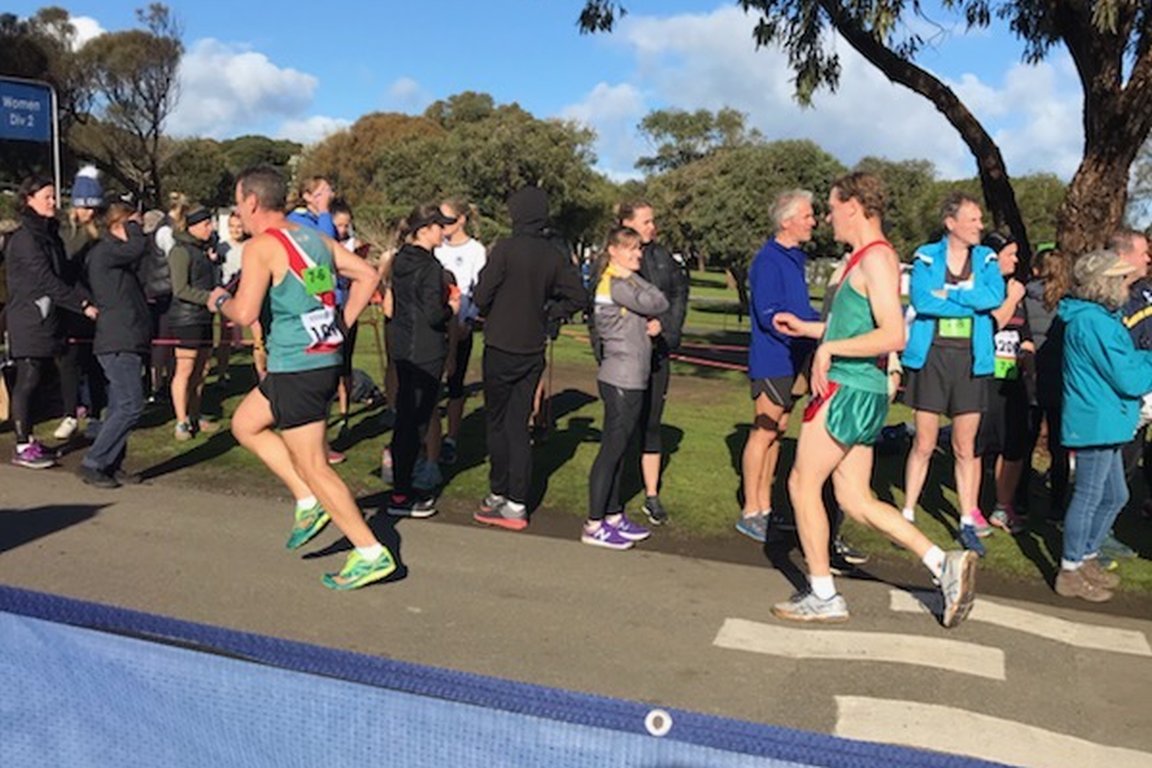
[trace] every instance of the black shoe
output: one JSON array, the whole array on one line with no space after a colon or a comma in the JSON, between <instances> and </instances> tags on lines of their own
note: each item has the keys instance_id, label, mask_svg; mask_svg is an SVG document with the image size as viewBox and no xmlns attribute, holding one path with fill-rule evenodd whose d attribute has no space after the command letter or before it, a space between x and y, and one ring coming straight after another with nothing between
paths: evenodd
<instances>
[{"instance_id":1,"label":"black shoe","mask_svg":"<svg viewBox=\"0 0 1152 768\"><path fill-rule=\"evenodd\" d=\"M394 493L390 496L387 508L387 514L398 517L425 518L435 515L437 511L435 506L436 500L434 496L418 493L404 494Z\"/></svg>"},{"instance_id":2,"label":"black shoe","mask_svg":"<svg viewBox=\"0 0 1152 768\"><path fill-rule=\"evenodd\" d=\"M832 552L833 558L841 558L846 563L853 565L862 565L867 563L869 559L868 555L860 551L856 550L845 542L842 538L836 537L832 544Z\"/></svg>"},{"instance_id":3,"label":"black shoe","mask_svg":"<svg viewBox=\"0 0 1152 768\"><path fill-rule=\"evenodd\" d=\"M138 473L133 473L122 470L116 470L111 476L122 485L139 485L143 483L144 479L142 475Z\"/></svg>"},{"instance_id":4,"label":"black shoe","mask_svg":"<svg viewBox=\"0 0 1152 768\"><path fill-rule=\"evenodd\" d=\"M643 512L652 526L659 526L668 522L669 516L667 512L663 507L658 496L648 496L642 508Z\"/></svg>"},{"instance_id":5,"label":"black shoe","mask_svg":"<svg viewBox=\"0 0 1152 768\"><path fill-rule=\"evenodd\" d=\"M82 464L76 473L84 483L96 487L106 489L112 489L119 488L121 484L116 479L101 471Z\"/></svg>"}]
</instances>

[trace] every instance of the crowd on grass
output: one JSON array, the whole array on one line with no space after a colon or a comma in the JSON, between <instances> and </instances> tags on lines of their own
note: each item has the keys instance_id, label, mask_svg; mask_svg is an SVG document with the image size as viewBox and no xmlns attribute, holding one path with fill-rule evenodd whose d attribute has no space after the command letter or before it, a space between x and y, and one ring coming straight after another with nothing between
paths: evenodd
<instances>
[{"instance_id":1,"label":"crowd on grass","mask_svg":"<svg viewBox=\"0 0 1152 768\"><path fill-rule=\"evenodd\" d=\"M641 200L623 201L596 257L582 264L550 226L548 194L529 185L507 199L512 232L487 248L468 233L477 211L456 197L417 206L398 225L395 241L379 247L357 239L350 210L323 177L304 178L291 195L278 172L256 167L239 176L233 209L223 216L175 195L168 211L143 211L129 197L105 194L95 169L85 168L74 179L68 213L58 217L55 183L34 175L21 185L19 225L4 238L8 299L3 311L15 465L35 470L55 467L58 457L33 434L47 382L57 382L64 415L52 434L61 441L84 435L91 441L78 472L85 483L107 489L140 479L124 469L129 437L149 401L167 403L174 417L172 439L185 443L219 428L200 406L212 354L223 378L234 349L250 343L259 383L231 417L231 430L289 489L296 501L288 548L302 547L333 520L355 547L341 571L323 576L331 589L351 589L386 578L397 567L331 466L345 458L327 444L328 409L337 401L343 432L359 387L351 364L360 313L374 303L384 319L388 365L382 397L396 416L382 462L391 516L433 516L445 466L455 462L473 337L484 334L482 370L489 490L473 515L478 524L523 531L531 520L532 437L548 343L563 322L584 316L598 367L597 385L604 412L599 449L590 471L587 515L580 541L611 550L629 550L671 518L660 496L663 453L661 430L672 355L681 344L690 283L684 261L659 243L653 206ZM1054 589L1065 596L1104 602L1120 582L1116 561L1135 554L1112 534L1134 473L1148 462L1143 398L1152 390L1152 287L1148 280L1148 238L1133 229L1113 232L1107 248L1073 255L1047 244L1024 266L1010 236L985 230L979 201L957 192L942 201L939 236L916 249L903 294L900 259L882 233L886 194L878 178L857 172L836 180L826 202L801 189L782 192L770 205L775 229L748 270L751 328L747 362L754 421L743 452L740 533L771 546L795 530L809 568L809 588L772 609L782 619L810 622L844 621L849 611L832 578L868 560L838 535L845 515L878 530L919 557L944 594L944 626L960 623L972 605L976 565L993 530L1016 536L1025 530L1031 486L1047 486L1047 520L1063 527L1063 551ZM889 403L898 396L913 410L902 511L878 501L870 488L874 445L884 438ZM944 434L950 447L957 495L956 547L945 552L914 525L930 464ZM805 265L820 206L845 254L824 292L823 307L812 307ZM629 446L639 442L645 525L628 516L619 490ZM807 399L794 466L779 468L780 442L796 405ZM794 520L771 511L776 478L786 478ZM993 478L995 504L985 516L979 503L985 466ZM1031 464L1042 435L1051 461L1043 476Z\"/></svg>"}]
</instances>

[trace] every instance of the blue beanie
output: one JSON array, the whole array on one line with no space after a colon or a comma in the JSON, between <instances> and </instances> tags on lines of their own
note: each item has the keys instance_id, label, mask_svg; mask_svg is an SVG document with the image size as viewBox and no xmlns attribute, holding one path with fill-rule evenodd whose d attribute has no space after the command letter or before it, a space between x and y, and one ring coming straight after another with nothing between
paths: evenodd
<instances>
[{"instance_id":1,"label":"blue beanie","mask_svg":"<svg viewBox=\"0 0 1152 768\"><path fill-rule=\"evenodd\" d=\"M72 206L78 208L103 208L105 203L104 198L104 192L99 180L99 172L95 166L89 165L80 169L75 178L72 189Z\"/></svg>"}]
</instances>

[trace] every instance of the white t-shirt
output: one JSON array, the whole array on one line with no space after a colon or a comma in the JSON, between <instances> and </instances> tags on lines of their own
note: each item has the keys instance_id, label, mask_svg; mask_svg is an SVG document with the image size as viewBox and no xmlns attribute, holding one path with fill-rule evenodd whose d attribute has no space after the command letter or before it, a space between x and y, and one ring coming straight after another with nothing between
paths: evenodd
<instances>
[{"instance_id":1,"label":"white t-shirt","mask_svg":"<svg viewBox=\"0 0 1152 768\"><path fill-rule=\"evenodd\" d=\"M475 239L470 238L458 246L446 242L435 249L435 255L445 269L454 275L461 294L461 306L458 318L461 324L469 323L475 320L479 313L472 301L472 297L478 281L479 274L486 262L486 251L483 245Z\"/></svg>"}]
</instances>

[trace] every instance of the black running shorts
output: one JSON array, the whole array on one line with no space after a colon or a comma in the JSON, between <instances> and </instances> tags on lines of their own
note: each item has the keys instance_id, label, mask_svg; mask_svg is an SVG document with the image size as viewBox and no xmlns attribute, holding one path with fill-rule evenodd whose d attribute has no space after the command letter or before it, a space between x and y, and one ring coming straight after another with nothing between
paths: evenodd
<instances>
[{"instance_id":1,"label":"black running shorts","mask_svg":"<svg viewBox=\"0 0 1152 768\"><path fill-rule=\"evenodd\" d=\"M340 365L308 371L285 373L269 373L259 385L259 390L270 403L275 426L282 430L327 420L331 401L335 397L341 370Z\"/></svg>"}]
</instances>

